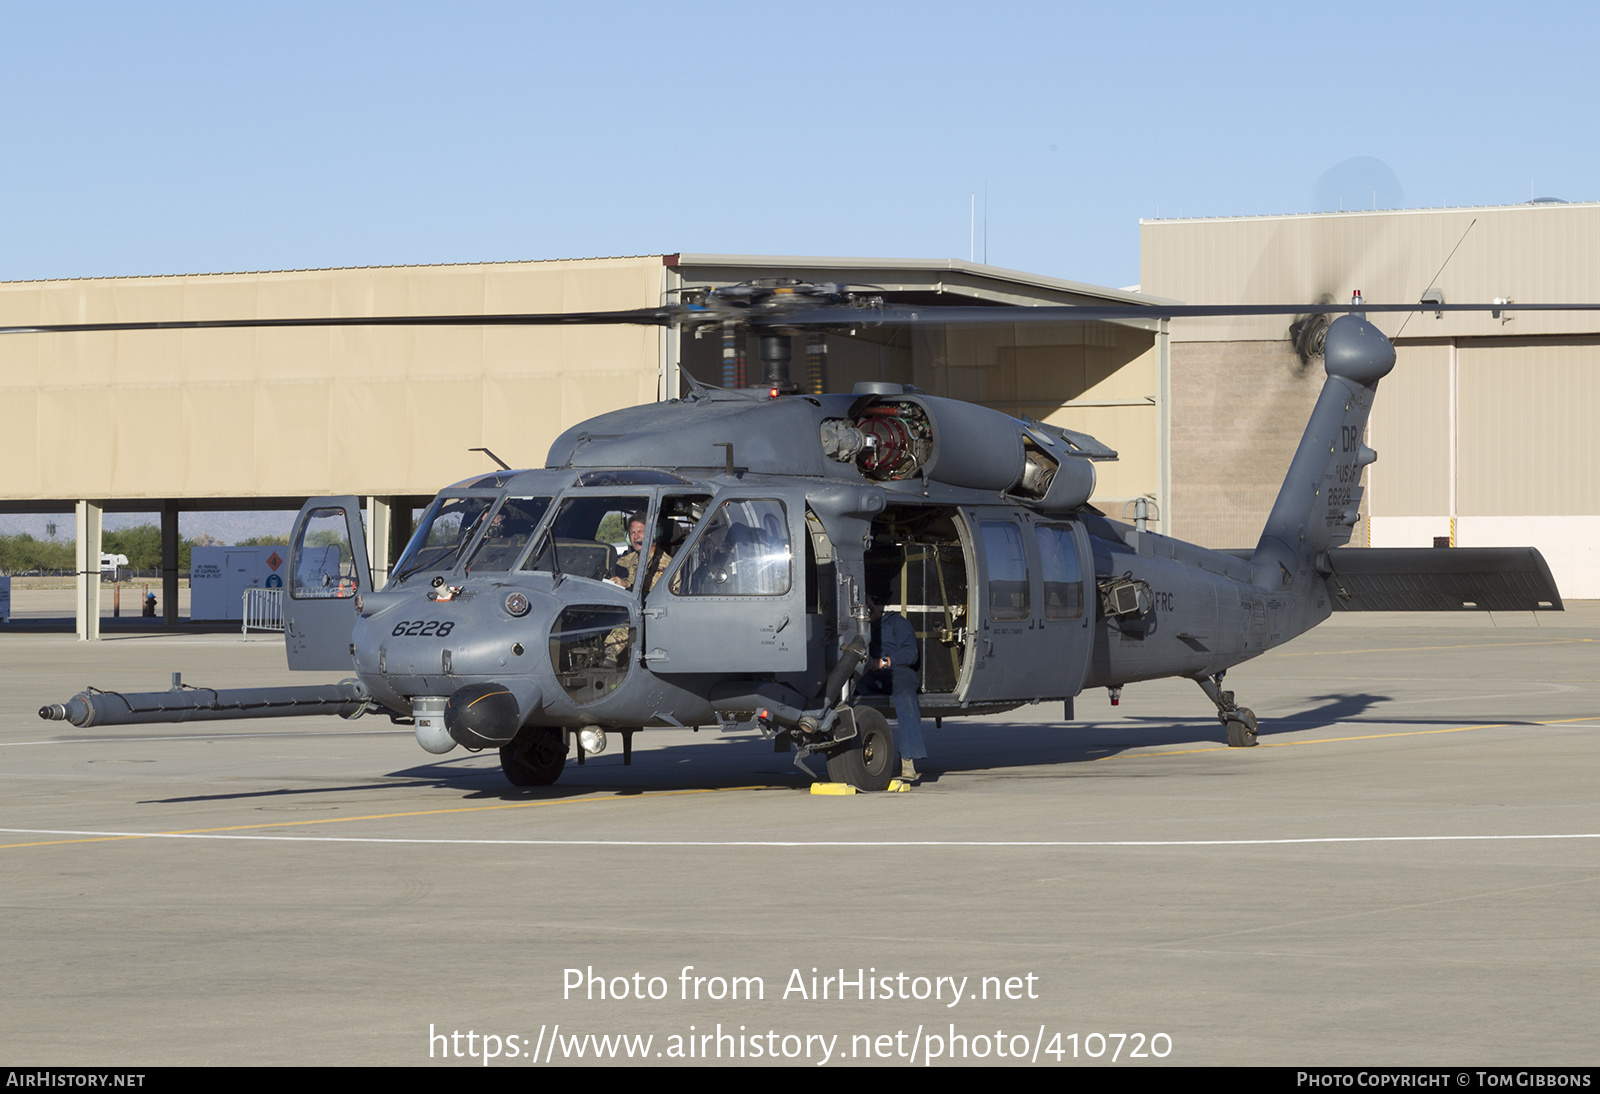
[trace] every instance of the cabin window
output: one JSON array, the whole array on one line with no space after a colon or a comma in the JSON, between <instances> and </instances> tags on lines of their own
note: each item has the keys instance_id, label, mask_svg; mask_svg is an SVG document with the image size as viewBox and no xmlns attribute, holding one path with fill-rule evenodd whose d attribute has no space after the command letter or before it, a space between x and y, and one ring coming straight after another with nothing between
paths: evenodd
<instances>
[{"instance_id":1,"label":"cabin window","mask_svg":"<svg viewBox=\"0 0 1600 1094\"><path fill-rule=\"evenodd\" d=\"M1046 525L1036 528L1042 571L1044 595L1043 611L1046 620L1074 620L1082 618L1084 604L1082 571L1072 526Z\"/></svg>"},{"instance_id":2,"label":"cabin window","mask_svg":"<svg viewBox=\"0 0 1600 1094\"><path fill-rule=\"evenodd\" d=\"M1027 563L1024 545L1018 526L1012 522L984 521L979 524L983 542L989 593L990 618L998 620L1027 618L1030 613Z\"/></svg>"}]
</instances>

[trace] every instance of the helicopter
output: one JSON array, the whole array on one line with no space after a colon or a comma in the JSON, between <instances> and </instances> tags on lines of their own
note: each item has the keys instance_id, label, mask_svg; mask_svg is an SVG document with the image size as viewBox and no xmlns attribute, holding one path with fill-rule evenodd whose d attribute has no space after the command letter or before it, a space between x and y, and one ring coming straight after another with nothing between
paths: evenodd
<instances>
[{"instance_id":1,"label":"helicopter","mask_svg":"<svg viewBox=\"0 0 1600 1094\"><path fill-rule=\"evenodd\" d=\"M0 328L0 333L282 326L644 323L722 335L723 386L692 381L682 398L613 411L571 427L553 441L543 469L493 471L445 487L423 514L383 589L374 589L355 496L311 498L294 521L285 594L285 645L291 669L355 671L340 685L216 690L182 685L141 695L88 690L39 714L83 726L320 714L387 714L431 754L497 748L504 777L517 786L547 786L619 735L629 764L634 734L646 730L755 727L802 762L820 754L830 780L870 792L890 788L899 770L895 727L862 685L875 605L900 612L916 635L918 701L934 720L1058 701L1070 722L1078 694L1166 677L1193 679L1213 706L1230 747L1256 745L1258 720L1223 684L1228 670L1311 629L1336 610L1562 610L1551 572L1534 548L1344 550L1358 519L1364 469L1378 458L1363 438L1377 386L1395 365L1394 345L1365 315L1373 311L1491 310L1495 305L1443 304L1185 305L912 308L831 284L773 280L687 291L678 302L643 310L559 314L183 321ZM895 383L861 382L849 393L825 393L818 332L881 324L1018 322L1264 314L1333 316L1321 337L1326 379L1256 547L1236 552L1207 549L1107 516L1090 504L1098 464L1118 454L1089 435ZM739 348L747 332L758 336L763 382L747 384ZM793 339L810 335L806 387L790 378ZM1518 305L1530 309L1591 309L1596 305Z\"/></svg>"}]
</instances>

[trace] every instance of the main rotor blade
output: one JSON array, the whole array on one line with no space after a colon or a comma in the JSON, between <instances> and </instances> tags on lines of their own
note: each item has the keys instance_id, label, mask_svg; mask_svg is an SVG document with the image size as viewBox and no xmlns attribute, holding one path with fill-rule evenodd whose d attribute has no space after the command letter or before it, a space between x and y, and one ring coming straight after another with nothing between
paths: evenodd
<instances>
[{"instance_id":1,"label":"main rotor blade","mask_svg":"<svg viewBox=\"0 0 1600 1094\"><path fill-rule=\"evenodd\" d=\"M0 334L341 327L405 327L591 325L629 324L666 326L732 322L758 329L837 328L871 325L952 325L1069 322L1356 313L1527 312L1600 311L1600 303L1525 303L1511 302L1479 304L1312 304L955 306L859 305L756 307L734 311L691 305L669 305L656 308L592 312L394 316L355 316L66 323L0 326Z\"/></svg>"},{"instance_id":2,"label":"main rotor blade","mask_svg":"<svg viewBox=\"0 0 1600 1094\"><path fill-rule=\"evenodd\" d=\"M1600 303L1560 304L1432 304L1344 304L1134 305L956 306L951 307L891 305L879 307L808 308L779 313L752 313L749 320L756 325L804 327L870 325L950 325L1176 319L1191 318L1358 313L1596 311L1600 311Z\"/></svg>"}]
</instances>

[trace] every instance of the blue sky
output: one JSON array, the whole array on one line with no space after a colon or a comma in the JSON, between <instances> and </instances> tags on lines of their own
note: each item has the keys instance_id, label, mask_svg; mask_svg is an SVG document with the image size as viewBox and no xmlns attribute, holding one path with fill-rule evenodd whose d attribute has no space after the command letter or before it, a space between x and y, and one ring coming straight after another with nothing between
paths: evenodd
<instances>
[{"instance_id":1,"label":"blue sky","mask_svg":"<svg viewBox=\"0 0 1600 1094\"><path fill-rule=\"evenodd\" d=\"M1598 198L1594 55L1600 8L1592 5L1274 5L868 4L166 4L0 4L0 92L7 109L0 187L0 280L405 263L462 262L684 251L967 258L970 194L987 204L988 261L1039 273L1116 286L1137 282L1139 218L1308 211L1322 200L1421 206L1514 203L1549 194L1577 201Z\"/></svg>"}]
</instances>

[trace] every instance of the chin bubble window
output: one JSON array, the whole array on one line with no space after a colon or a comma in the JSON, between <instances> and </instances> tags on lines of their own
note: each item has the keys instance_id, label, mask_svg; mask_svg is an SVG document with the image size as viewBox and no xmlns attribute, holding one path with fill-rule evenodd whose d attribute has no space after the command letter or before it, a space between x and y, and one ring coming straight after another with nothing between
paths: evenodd
<instances>
[{"instance_id":1,"label":"chin bubble window","mask_svg":"<svg viewBox=\"0 0 1600 1094\"><path fill-rule=\"evenodd\" d=\"M564 608L555 622L549 640L550 658L559 682L569 698L578 703L593 702L610 694L627 674L632 658L635 634L628 609L601 605L581 605Z\"/></svg>"}]
</instances>

